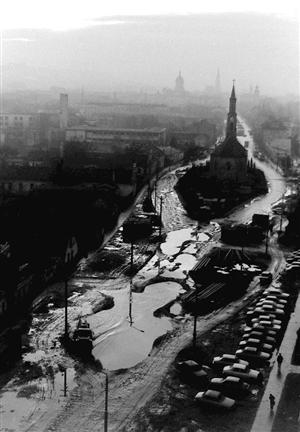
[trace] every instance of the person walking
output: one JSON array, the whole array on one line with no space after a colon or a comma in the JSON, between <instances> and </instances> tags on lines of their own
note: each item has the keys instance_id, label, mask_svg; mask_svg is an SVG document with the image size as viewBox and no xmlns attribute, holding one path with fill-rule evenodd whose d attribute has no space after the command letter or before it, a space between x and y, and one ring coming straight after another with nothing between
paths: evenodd
<instances>
[{"instance_id":1,"label":"person walking","mask_svg":"<svg viewBox=\"0 0 300 432\"><path fill-rule=\"evenodd\" d=\"M270 393L269 397L270 405L270 410L273 410L275 403L275 399L274 395Z\"/></svg>"},{"instance_id":2,"label":"person walking","mask_svg":"<svg viewBox=\"0 0 300 432\"><path fill-rule=\"evenodd\" d=\"M277 362L279 371L281 369L281 365L283 361L283 356L281 354L280 352L277 357Z\"/></svg>"}]
</instances>

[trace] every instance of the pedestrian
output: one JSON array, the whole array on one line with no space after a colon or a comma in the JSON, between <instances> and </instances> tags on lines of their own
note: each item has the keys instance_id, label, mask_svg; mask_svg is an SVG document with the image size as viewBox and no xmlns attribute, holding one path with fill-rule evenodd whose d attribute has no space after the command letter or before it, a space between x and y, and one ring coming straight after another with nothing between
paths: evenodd
<instances>
[{"instance_id":1,"label":"pedestrian","mask_svg":"<svg viewBox=\"0 0 300 432\"><path fill-rule=\"evenodd\" d=\"M270 393L269 397L270 405L270 409L273 410L275 403L275 399L274 395Z\"/></svg>"},{"instance_id":2,"label":"pedestrian","mask_svg":"<svg viewBox=\"0 0 300 432\"><path fill-rule=\"evenodd\" d=\"M283 362L283 357L280 352L277 357L278 369L280 370L282 362Z\"/></svg>"}]
</instances>

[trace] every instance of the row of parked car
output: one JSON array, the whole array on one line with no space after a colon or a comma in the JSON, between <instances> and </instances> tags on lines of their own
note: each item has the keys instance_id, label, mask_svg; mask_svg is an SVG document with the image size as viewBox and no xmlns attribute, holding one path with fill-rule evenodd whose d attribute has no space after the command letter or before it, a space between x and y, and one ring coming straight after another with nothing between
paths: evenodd
<instances>
[{"instance_id":1,"label":"row of parked car","mask_svg":"<svg viewBox=\"0 0 300 432\"><path fill-rule=\"evenodd\" d=\"M195 397L196 401L202 404L219 407L226 409L233 409L236 405L236 401L248 395L251 390L251 384L261 384L263 380L263 374L261 370L269 361L275 348L279 343L283 326L286 322L289 314L289 294L274 286L266 288L259 300L249 307L246 314L246 324L241 341L235 354L223 354L214 358L212 362L212 367L203 366L192 360L188 360L177 363L178 369L195 384L204 385L206 390L197 393ZM266 285L266 278L270 284L272 278L267 273L263 275L262 285ZM213 376L209 380L209 375Z\"/></svg>"},{"instance_id":2,"label":"row of parked car","mask_svg":"<svg viewBox=\"0 0 300 432\"><path fill-rule=\"evenodd\" d=\"M300 249L289 254L286 258L287 265L285 269L285 273L289 276L299 276L300 274Z\"/></svg>"}]
</instances>

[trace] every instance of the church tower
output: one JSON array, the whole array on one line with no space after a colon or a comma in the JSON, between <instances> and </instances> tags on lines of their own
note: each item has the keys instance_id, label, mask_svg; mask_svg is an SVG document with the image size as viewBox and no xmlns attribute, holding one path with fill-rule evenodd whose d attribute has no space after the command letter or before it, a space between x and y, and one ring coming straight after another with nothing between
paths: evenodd
<instances>
[{"instance_id":1,"label":"church tower","mask_svg":"<svg viewBox=\"0 0 300 432\"><path fill-rule=\"evenodd\" d=\"M211 154L210 159L210 176L213 177L222 182L227 180L234 181L236 184L244 182L247 176L247 151L238 141L236 132L237 126L236 100L234 83L233 85L229 103L229 111L227 115L226 137L215 149Z\"/></svg>"},{"instance_id":2,"label":"church tower","mask_svg":"<svg viewBox=\"0 0 300 432\"><path fill-rule=\"evenodd\" d=\"M181 71L179 71L179 75L177 77L175 81L175 92L179 93L180 94L184 93L184 80L181 74Z\"/></svg>"},{"instance_id":3,"label":"church tower","mask_svg":"<svg viewBox=\"0 0 300 432\"><path fill-rule=\"evenodd\" d=\"M229 103L229 111L227 115L226 138L227 137L229 136L236 137L237 121L236 107L236 103L235 88L233 83L233 85Z\"/></svg>"}]
</instances>

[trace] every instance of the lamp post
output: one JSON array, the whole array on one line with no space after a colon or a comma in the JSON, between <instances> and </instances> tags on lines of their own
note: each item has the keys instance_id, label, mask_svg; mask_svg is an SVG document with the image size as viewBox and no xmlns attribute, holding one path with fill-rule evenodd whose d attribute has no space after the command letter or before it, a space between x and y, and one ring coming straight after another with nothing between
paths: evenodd
<instances>
[{"instance_id":1,"label":"lamp post","mask_svg":"<svg viewBox=\"0 0 300 432\"><path fill-rule=\"evenodd\" d=\"M105 402L104 419L104 432L108 432L108 374L106 371L102 370L101 373L103 373L105 376Z\"/></svg>"},{"instance_id":2,"label":"lamp post","mask_svg":"<svg viewBox=\"0 0 300 432\"><path fill-rule=\"evenodd\" d=\"M197 314L195 310L194 315L194 319L193 336L193 347L194 351L196 349L196 345L197 331Z\"/></svg>"},{"instance_id":3,"label":"lamp post","mask_svg":"<svg viewBox=\"0 0 300 432\"><path fill-rule=\"evenodd\" d=\"M161 239L162 229L162 210L163 198L164 197L160 196L160 221L159 232L159 236Z\"/></svg>"},{"instance_id":4,"label":"lamp post","mask_svg":"<svg viewBox=\"0 0 300 432\"><path fill-rule=\"evenodd\" d=\"M66 276L65 280L64 285L64 295L65 299L64 303L65 313L65 333L64 333L66 341L68 338L68 281Z\"/></svg>"}]
</instances>

